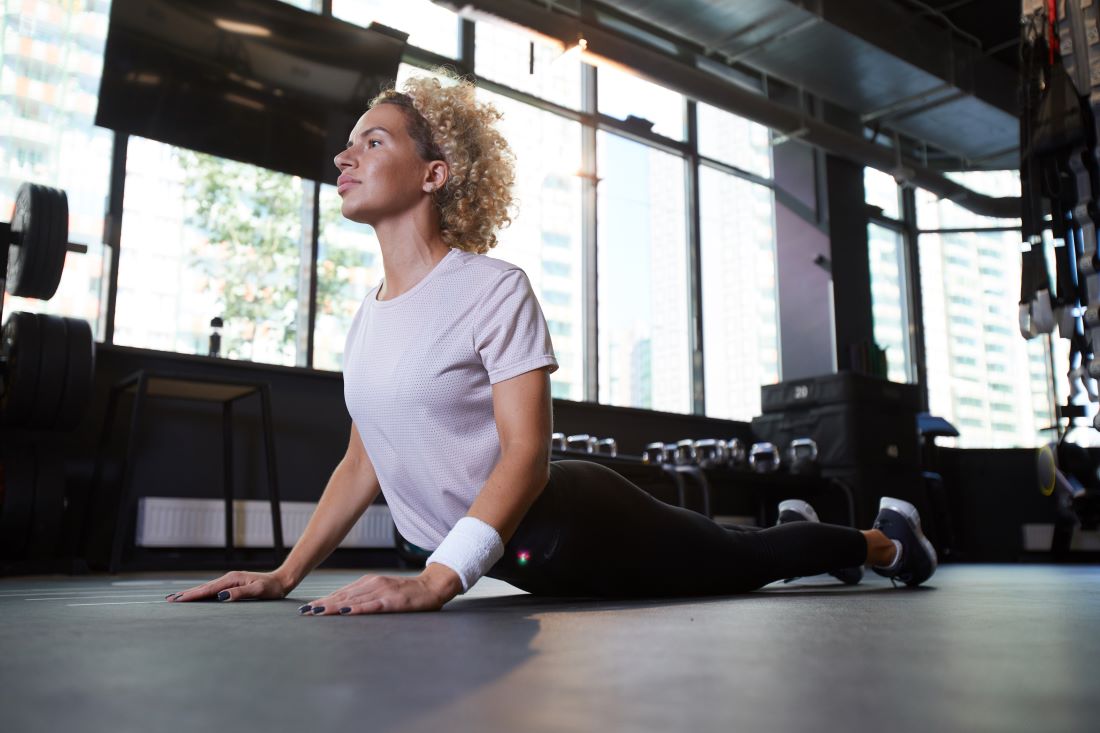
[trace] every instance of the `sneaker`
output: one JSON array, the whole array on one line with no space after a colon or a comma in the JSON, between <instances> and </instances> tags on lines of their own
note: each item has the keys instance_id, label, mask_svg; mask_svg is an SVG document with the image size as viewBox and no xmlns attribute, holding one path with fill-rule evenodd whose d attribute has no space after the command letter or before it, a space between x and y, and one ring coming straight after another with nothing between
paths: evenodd
<instances>
[{"instance_id":1,"label":"sneaker","mask_svg":"<svg viewBox=\"0 0 1100 733\"><path fill-rule=\"evenodd\" d=\"M900 543L901 547L900 556L888 567L871 566L876 573L892 580L897 579L909 586L916 586L927 580L937 569L937 556L934 548L921 529L919 514L915 506L902 500L890 497L882 497L878 515L872 527L882 531L887 537Z\"/></svg>"},{"instance_id":2,"label":"sneaker","mask_svg":"<svg viewBox=\"0 0 1100 733\"><path fill-rule=\"evenodd\" d=\"M813 507L804 501L793 499L783 501L779 504L777 525L784 524L795 521L807 521L816 522L820 521ZM850 585L858 584L862 580L863 574L862 565L833 571L828 574L844 583Z\"/></svg>"}]
</instances>

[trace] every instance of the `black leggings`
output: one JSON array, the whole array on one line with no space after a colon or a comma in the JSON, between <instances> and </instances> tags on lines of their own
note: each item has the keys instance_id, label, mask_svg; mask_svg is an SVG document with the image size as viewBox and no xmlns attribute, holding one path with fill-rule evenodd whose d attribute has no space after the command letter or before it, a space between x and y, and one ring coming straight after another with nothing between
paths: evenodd
<instances>
[{"instance_id":1,"label":"black leggings","mask_svg":"<svg viewBox=\"0 0 1100 733\"><path fill-rule=\"evenodd\" d=\"M704 515L659 501L610 468L589 461L565 460L550 462L550 480L506 546L504 556L486 574L534 594L558 596L639 597L734 594L751 591L776 580L812 575L865 563L867 549L866 538L856 529L821 523L795 522L769 528L723 527Z\"/></svg>"}]
</instances>

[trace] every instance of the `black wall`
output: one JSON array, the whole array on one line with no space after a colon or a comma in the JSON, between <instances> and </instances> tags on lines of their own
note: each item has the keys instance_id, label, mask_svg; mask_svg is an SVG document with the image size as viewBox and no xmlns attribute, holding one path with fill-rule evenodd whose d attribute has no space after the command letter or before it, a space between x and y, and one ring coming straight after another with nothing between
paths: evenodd
<instances>
[{"instance_id":1,"label":"black wall","mask_svg":"<svg viewBox=\"0 0 1100 733\"><path fill-rule=\"evenodd\" d=\"M102 493L89 503L95 459L103 430L110 386L141 369L178 375L270 384L276 453L276 471L282 500L317 501L346 449L351 423L344 403L342 374L124 347L98 345L94 395L87 415L74 433L40 436L58 443L65 456L69 496L75 510L91 526L89 554L100 557L113 532L121 473L121 460L131 421L133 397L122 396L109 438ZM153 398L146 401L132 447L134 492L139 496L214 498L222 497L222 409L219 403ZM749 424L732 421L554 400L554 430L569 434L585 432L601 437L616 437L620 453L639 454L646 444L655 440L670 442L685 438L750 438ZM259 396L248 396L234 403L235 499L266 499L267 480ZM132 513L125 529L128 544L133 542L134 519ZM350 558L360 551L340 550L336 552ZM425 444L435 437L424 435Z\"/></svg>"}]
</instances>

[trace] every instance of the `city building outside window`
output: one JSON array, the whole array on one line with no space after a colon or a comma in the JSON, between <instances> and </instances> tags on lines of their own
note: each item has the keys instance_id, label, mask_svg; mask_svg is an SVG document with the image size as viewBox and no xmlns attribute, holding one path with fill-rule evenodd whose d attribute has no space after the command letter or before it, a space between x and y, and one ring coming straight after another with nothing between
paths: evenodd
<instances>
[{"instance_id":1,"label":"city building outside window","mask_svg":"<svg viewBox=\"0 0 1100 733\"><path fill-rule=\"evenodd\" d=\"M548 322L558 331L551 336L560 368L550 377L553 397L580 401L584 399L584 347L581 227L581 124L479 88L478 97L493 104L502 115L497 127L508 141L515 155L514 215L510 224L498 233L498 245L487 254L520 266L528 276Z\"/></svg>"},{"instance_id":2,"label":"city building outside window","mask_svg":"<svg viewBox=\"0 0 1100 733\"><path fill-rule=\"evenodd\" d=\"M704 103L696 103L699 155L728 164L761 177L770 179L772 175L772 159L768 128L759 124Z\"/></svg>"},{"instance_id":3,"label":"city building outside window","mask_svg":"<svg viewBox=\"0 0 1100 733\"><path fill-rule=\"evenodd\" d=\"M684 159L603 131L597 134L599 188L597 212L598 261L599 399L601 403L684 413L692 412L685 208Z\"/></svg>"},{"instance_id":4,"label":"city building outside window","mask_svg":"<svg viewBox=\"0 0 1100 733\"><path fill-rule=\"evenodd\" d=\"M1053 439L1052 382L1045 338L1026 341L1018 334L1017 315L1020 280L1020 232L924 232L918 237L930 410L954 423L962 435L955 441L958 447L996 447L1033 446ZM918 225L924 230L1020 225L1019 221L983 218L919 188L916 193ZM950 176L967 186L993 196L1019 196L1020 186L1016 171L954 173ZM1056 353L1056 365L1068 363Z\"/></svg>"},{"instance_id":5,"label":"city building outside window","mask_svg":"<svg viewBox=\"0 0 1100 733\"><path fill-rule=\"evenodd\" d=\"M871 282L873 337L878 347L885 350L887 365L887 379L903 383L915 381L910 348L907 285L907 275L904 264L904 237L900 231L871 222L868 226L868 253Z\"/></svg>"},{"instance_id":6,"label":"city building outside window","mask_svg":"<svg viewBox=\"0 0 1100 733\"><path fill-rule=\"evenodd\" d=\"M760 413L761 385L776 383L780 377L773 193L764 186L705 166L700 168L700 200L703 334L706 416L748 421ZM756 154L767 155L767 141L764 137L764 149Z\"/></svg>"}]
</instances>

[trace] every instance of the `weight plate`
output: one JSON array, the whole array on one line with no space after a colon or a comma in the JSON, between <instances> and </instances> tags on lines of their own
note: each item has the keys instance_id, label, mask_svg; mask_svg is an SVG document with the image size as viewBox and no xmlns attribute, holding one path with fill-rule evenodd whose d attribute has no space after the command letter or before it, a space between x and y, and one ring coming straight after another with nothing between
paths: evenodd
<instances>
[{"instance_id":1,"label":"weight plate","mask_svg":"<svg viewBox=\"0 0 1100 733\"><path fill-rule=\"evenodd\" d=\"M7 371L5 377L4 392L0 399L0 424L11 426L23 426L32 412L39 376L41 339L37 314L22 312L10 313L3 327L0 350L7 361Z\"/></svg>"},{"instance_id":2,"label":"weight plate","mask_svg":"<svg viewBox=\"0 0 1100 733\"><path fill-rule=\"evenodd\" d=\"M67 196L63 190L41 186L40 193L42 199L47 235L45 241L47 246L41 251L35 280L34 297L47 301L55 295L63 273L68 237L68 213Z\"/></svg>"},{"instance_id":3,"label":"weight plate","mask_svg":"<svg viewBox=\"0 0 1100 733\"><path fill-rule=\"evenodd\" d=\"M18 294L22 286L29 247L26 243L31 229L35 207L38 197L32 184L24 183L17 190L11 221L12 240L9 245L9 253L6 277L6 288L11 293Z\"/></svg>"},{"instance_id":4,"label":"weight plate","mask_svg":"<svg viewBox=\"0 0 1100 733\"><path fill-rule=\"evenodd\" d=\"M0 463L2 467L4 488L3 495L3 505L0 509L0 559L6 562L14 562L24 559L28 543L34 507L35 459L30 445L26 442L6 439L0 447Z\"/></svg>"},{"instance_id":5,"label":"weight plate","mask_svg":"<svg viewBox=\"0 0 1100 733\"><path fill-rule=\"evenodd\" d=\"M25 238L24 243L30 242L30 246L25 246L24 252L25 262L22 269L20 296L36 299L42 287L42 275L46 267L52 240L51 234L53 203L47 195L43 186L36 184L32 184L34 206L30 222L30 230L34 233L29 238Z\"/></svg>"},{"instance_id":6,"label":"weight plate","mask_svg":"<svg viewBox=\"0 0 1100 733\"><path fill-rule=\"evenodd\" d=\"M60 542L65 510L65 475L63 457L59 450L47 442L38 442L35 447L36 463L36 477L34 495L34 508L30 534L27 549L28 560L50 560L57 556Z\"/></svg>"},{"instance_id":7,"label":"weight plate","mask_svg":"<svg viewBox=\"0 0 1100 733\"><path fill-rule=\"evenodd\" d=\"M13 241L10 243L6 287L15 296L43 299L50 299L56 292L64 264L68 235L68 215L67 196L63 191L35 184L23 183L18 190L12 220Z\"/></svg>"},{"instance_id":8,"label":"weight plate","mask_svg":"<svg viewBox=\"0 0 1100 733\"><path fill-rule=\"evenodd\" d=\"M94 385L95 357L95 343L89 323L80 319L66 318L67 344L68 359L62 395L57 415L52 425L55 430L74 430L87 412Z\"/></svg>"},{"instance_id":9,"label":"weight plate","mask_svg":"<svg viewBox=\"0 0 1100 733\"><path fill-rule=\"evenodd\" d=\"M30 215L26 220L26 228L23 233L21 254L23 259L18 286L18 290L12 290L13 294L18 296L34 298L39 286L38 280L43 263L44 256L49 246L49 215L46 209L48 203L40 185L31 184L31 204Z\"/></svg>"},{"instance_id":10,"label":"weight plate","mask_svg":"<svg viewBox=\"0 0 1100 733\"><path fill-rule=\"evenodd\" d=\"M56 418L61 400L67 369L68 341L65 320L61 317L44 314L38 314L40 341L39 373L36 386L34 403L25 424L32 428L50 428Z\"/></svg>"}]
</instances>

